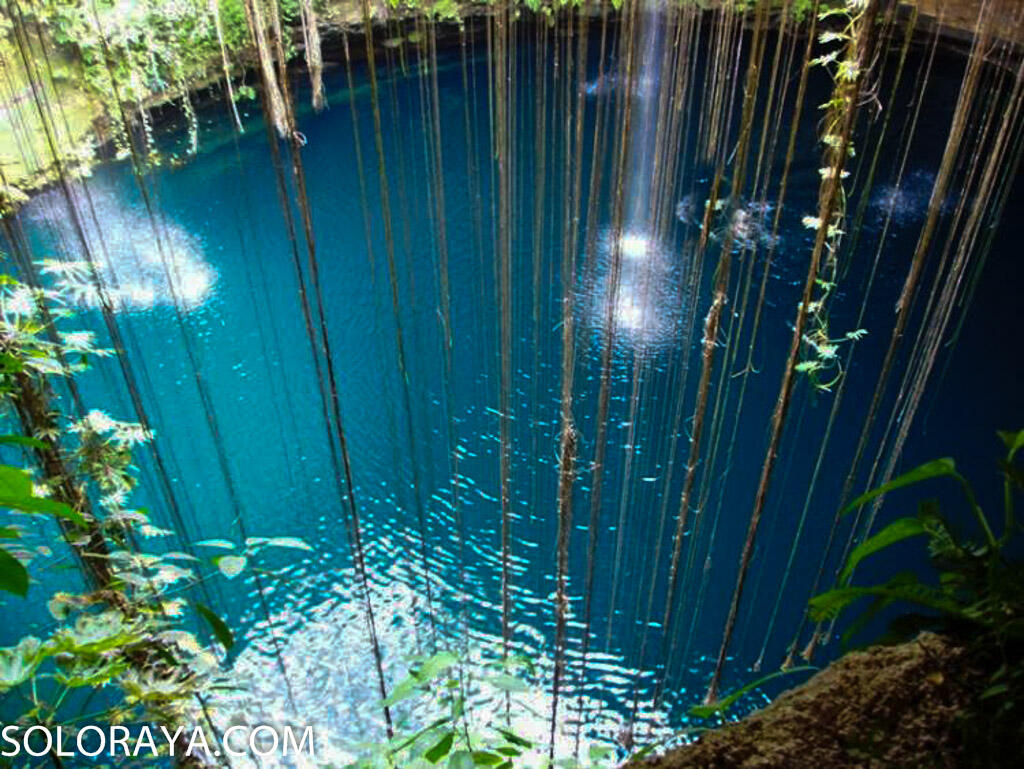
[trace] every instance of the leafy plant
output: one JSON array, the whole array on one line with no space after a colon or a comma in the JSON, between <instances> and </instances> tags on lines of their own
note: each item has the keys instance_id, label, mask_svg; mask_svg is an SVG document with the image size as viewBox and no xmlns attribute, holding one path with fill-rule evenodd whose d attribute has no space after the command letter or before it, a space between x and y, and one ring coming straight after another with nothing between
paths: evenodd
<instances>
[{"instance_id":1,"label":"leafy plant","mask_svg":"<svg viewBox=\"0 0 1024 769\"><path fill-rule=\"evenodd\" d=\"M0 446L25 453L26 468L0 464L0 508L9 510L10 519L0 519L0 590L24 599L38 570L65 566L44 561L53 554L47 543L54 532L18 525L20 516L46 517L54 522L86 579L83 592L54 592L44 599L55 624L43 637L23 636L15 645L0 649L0 696L7 722L21 728L62 726L70 736L90 705L88 721L114 724L147 722L177 727L208 722L205 696L224 686L216 647L203 645L188 627L199 617L226 651L235 641L229 626L206 604L185 599L185 592L200 581L201 559L187 551L146 552L138 543L174 534L153 524L146 510L130 504L138 480L132 452L154 438L142 425L114 419L103 411L91 410L75 419L61 413L55 383L75 377L94 358L106 355L89 332L62 330L60 321L72 316L59 280L56 289L32 289L7 276L0 276L0 404L7 422L19 425L24 434L0 435ZM304 541L293 537L250 537L241 547L222 539L200 542L229 552L213 561L221 574L232 579L267 548L312 550Z\"/></svg>"},{"instance_id":2,"label":"leafy plant","mask_svg":"<svg viewBox=\"0 0 1024 769\"><path fill-rule=\"evenodd\" d=\"M1007 451L999 465L1002 482L1003 517L1002 532L997 538L993 524L980 505L970 483L957 470L953 459L946 458L930 461L855 499L843 512L848 514L890 492L940 478L954 479L978 528L973 537L962 537L934 498L919 503L917 515L898 518L853 549L840 575L839 586L810 600L812 619L830 620L865 597L872 600L842 636L845 644L881 612L894 604L911 604L922 610L905 613L893 620L883 641L903 641L926 629L942 632L962 642L981 677L977 712L965 715L967 739L982 747L1020 742L1024 734L1024 583L1024 567L1017 549L1022 526L1014 511L1014 498L1024 487L1024 472L1016 459L1024 443L1024 431L998 433ZM884 583L864 586L850 584L856 567L866 559L884 552L897 543L922 537L926 540L929 557L937 572L937 584L926 582L913 572L901 572Z\"/></svg>"},{"instance_id":3,"label":"leafy plant","mask_svg":"<svg viewBox=\"0 0 1024 769\"><path fill-rule=\"evenodd\" d=\"M314 549L297 537L249 537L241 547L231 541L224 539L213 539L198 541L196 545L225 552L210 558L212 562L225 577L232 579L238 576L267 548L295 549L309 551Z\"/></svg>"},{"instance_id":4,"label":"leafy plant","mask_svg":"<svg viewBox=\"0 0 1024 769\"><path fill-rule=\"evenodd\" d=\"M856 153L851 139L850 118L856 107L861 80L865 77L864 62L865 30L871 26L867 3L860 0L842 0L833 4L824 3L819 6L818 19L822 30L818 38L820 44L832 48L809 63L827 71L833 82L831 98L819 107L825 111L819 138L824 150L823 166L819 168L821 202L817 215L805 215L801 220L805 228L816 231L816 248L821 247L820 266L814 281L814 293L807 296L801 309L806 315L806 329L801 338L801 360L795 369L808 375L812 386L821 391L829 391L844 374L838 353L840 342L860 339L867 331L858 329L838 337L830 330L829 310L839 279L838 259L846 218L846 193L843 180L850 174L845 170L846 162ZM797 3L792 12L799 20L810 10L806 3ZM823 205L826 200L835 201L832 206Z\"/></svg>"},{"instance_id":5,"label":"leafy plant","mask_svg":"<svg viewBox=\"0 0 1024 769\"><path fill-rule=\"evenodd\" d=\"M26 452L27 468L0 464L0 505L13 515L0 529L0 588L21 598L27 595L36 568L63 567L49 562L52 532L18 525L16 517L27 515L52 519L86 577L84 592L52 592L44 599L55 624L42 638L29 634L10 647L0 649L0 693L8 722L25 729L35 725L76 727L84 707L99 698L102 706L88 718L109 722L198 723L203 716L198 697L218 684L219 659L187 629L186 603L177 593L198 578L188 564L196 559L181 552L146 553L137 546L139 541L171 534L153 525L146 511L129 503L137 482L132 449L153 439L151 433L139 425L116 420L96 409L75 420L65 417L56 405L52 382L73 377L91 358L105 355L87 332L61 330L56 321L70 316L60 291L31 289L4 275L0 280L0 399L6 418L27 433L0 436L0 445ZM206 620L215 625L212 610Z\"/></svg>"},{"instance_id":6,"label":"leafy plant","mask_svg":"<svg viewBox=\"0 0 1024 769\"><path fill-rule=\"evenodd\" d=\"M410 658L409 674L396 684L383 702L396 717L395 736L388 741L354 746L363 756L348 769L412 769L444 766L453 769L488 767L503 769L549 767L547 736L548 713L535 710L536 692L519 674L535 675L531 661L519 657L483 662L442 650L434 655ZM582 763L570 758L556 760L555 765L565 767L612 766L616 752L610 746L592 745L587 754L587 761Z\"/></svg>"}]
</instances>

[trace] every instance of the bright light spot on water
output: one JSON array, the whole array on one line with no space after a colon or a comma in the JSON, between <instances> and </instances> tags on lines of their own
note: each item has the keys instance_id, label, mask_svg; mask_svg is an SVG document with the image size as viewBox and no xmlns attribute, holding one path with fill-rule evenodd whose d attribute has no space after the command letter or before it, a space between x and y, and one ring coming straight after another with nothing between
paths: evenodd
<instances>
[{"instance_id":1,"label":"bright light spot on water","mask_svg":"<svg viewBox=\"0 0 1024 769\"><path fill-rule=\"evenodd\" d=\"M624 292L620 290L620 294L618 298L615 313L615 321L620 326L635 331L641 330L643 325L644 315L642 306L635 297L628 292Z\"/></svg>"},{"instance_id":2,"label":"bright light spot on water","mask_svg":"<svg viewBox=\"0 0 1024 769\"><path fill-rule=\"evenodd\" d=\"M577 306L584 313L580 320L584 326L601 333L609 317L614 327L616 344L651 350L670 347L678 341L678 317L681 310L677 257L660 241L642 232L633 231L619 234L617 242L609 231L598 238L592 276L584 273L583 278L592 278L589 284L580 286ZM617 285L612 285L612 260L616 250L620 255Z\"/></svg>"},{"instance_id":3,"label":"bright light spot on water","mask_svg":"<svg viewBox=\"0 0 1024 769\"><path fill-rule=\"evenodd\" d=\"M647 238L636 234L625 234L620 239L621 250L624 257L631 259L640 259L647 256L649 246Z\"/></svg>"}]
</instances>

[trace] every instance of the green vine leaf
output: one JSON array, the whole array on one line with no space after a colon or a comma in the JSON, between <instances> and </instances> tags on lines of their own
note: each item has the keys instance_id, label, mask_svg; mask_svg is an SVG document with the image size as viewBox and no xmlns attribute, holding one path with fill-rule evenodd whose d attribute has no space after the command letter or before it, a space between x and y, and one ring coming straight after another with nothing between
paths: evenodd
<instances>
[{"instance_id":1,"label":"green vine leaf","mask_svg":"<svg viewBox=\"0 0 1024 769\"><path fill-rule=\"evenodd\" d=\"M82 515L66 504L54 500L38 497L33 494L32 481L27 472L20 468L9 466L0 466L0 506L31 514L46 514L63 518L84 526L86 522Z\"/></svg>"},{"instance_id":2,"label":"green vine leaf","mask_svg":"<svg viewBox=\"0 0 1024 769\"><path fill-rule=\"evenodd\" d=\"M29 584L29 575L22 563L5 549L0 548L0 589L14 594L24 598L27 593Z\"/></svg>"},{"instance_id":3,"label":"green vine leaf","mask_svg":"<svg viewBox=\"0 0 1024 769\"><path fill-rule=\"evenodd\" d=\"M431 763L435 764L448 755L451 750L454 740L454 732L448 731L430 748L424 754L424 758Z\"/></svg>"},{"instance_id":4,"label":"green vine leaf","mask_svg":"<svg viewBox=\"0 0 1024 769\"><path fill-rule=\"evenodd\" d=\"M488 679L491 684L501 690L511 693L522 693L530 690L524 682L513 676L506 674L499 674Z\"/></svg>"},{"instance_id":5,"label":"green vine leaf","mask_svg":"<svg viewBox=\"0 0 1024 769\"><path fill-rule=\"evenodd\" d=\"M868 502L891 491L926 480L939 477L960 477L956 470L954 461L947 457L927 462L868 492L854 499L843 511L844 515L854 511Z\"/></svg>"},{"instance_id":6,"label":"green vine leaf","mask_svg":"<svg viewBox=\"0 0 1024 769\"><path fill-rule=\"evenodd\" d=\"M312 547L300 538L294 537L274 537L270 538L260 537L251 537L246 540L246 546L251 547L268 546L313 551Z\"/></svg>"},{"instance_id":7,"label":"green vine leaf","mask_svg":"<svg viewBox=\"0 0 1024 769\"><path fill-rule=\"evenodd\" d=\"M19 435L0 435L0 445L18 445L30 448L45 449L47 444L37 439Z\"/></svg>"},{"instance_id":8,"label":"green vine leaf","mask_svg":"<svg viewBox=\"0 0 1024 769\"><path fill-rule=\"evenodd\" d=\"M477 754L464 750L460 750L451 754L448 761L448 769L473 769L473 767L480 765L492 765L478 759ZM500 757L494 757L499 759L496 763L501 761ZM489 756L494 754L485 754Z\"/></svg>"},{"instance_id":9,"label":"green vine leaf","mask_svg":"<svg viewBox=\"0 0 1024 769\"><path fill-rule=\"evenodd\" d=\"M29 680L42 662L48 655L46 648L35 636L25 636L15 647L0 648L0 692L4 692Z\"/></svg>"},{"instance_id":10,"label":"green vine leaf","mask_svg":"<svg viewBox=\"0 0 1024 769\"><path fill-rule=\"evenodd\" d=\"M708 718L725 711L743 696L749 692L762 686L766 683L780 677L797 673L818 670L815 666L800 666L777 671L762 677L750 683L722 698L713 704L694 706L688 711L691 716L698 718Z\"/></svg>"},{"instance_id":11,"label":"green vine leaf","mask_svg":"<svg viewBox=\"0 0 1024 769\"><path fill-rule=\"evenodd\" d=\"M208 607L200 603L195 603L194 605L199 615L206 621L215 637L226 650L230 650L234 644L234 636L227 624L213 611Z\"/></svg>"},{"instance_id":12,"label":"green vine leaf","mask_svg":"<svg viewBox=\"0 0 1024 769\"><path fill-rule=\"evenodd\" d=\"M235 544L227 540L219 539L211 539L207 540L202 540L194 543L199 546L213 547L225 549L235 549Z\"/></svg>"},{"instance_id":13,"label":"green vine leaf","mask_svg":"<svg viewBox=\"0 0 1024 769\"><path fill-rule=\"evenodd\" d=\"M1017 451L1024 447L1024 430L1014 432L1010 431L998 431L998 435L1008 449L1010 455L1009 460L1013 458Z\"/></svg>"},{"instance_id":14,"label":"green vine leaf","mask_svg":"<svg viewBox=\"0 0 1024 769\"><path fill-rule=\"evenodd\" d=\"M900 541L929 533L922 521L916 518L905 517L895 520L878 533L858 545L851 553L845 567L839 577L840 582L846 582L852 574L856 567L863 559Z\"/></svg>"},{"instance_id":15,"label":"green vine leaf","mask_svg":"<svg viewBox=\"0 0 1024 769\"><path fill-rule=\"evenodd\" d=\"M833 589L812 598L809 603L812 618L816 621L828 620L859 599L867 596L881 598L891 601L900 601L914 604L958 617L966 617L964 607L953 597L941 590L923 583L912 573L898 575L885 584L865 587L850 586Z\"/></svg>"}]
</instances>

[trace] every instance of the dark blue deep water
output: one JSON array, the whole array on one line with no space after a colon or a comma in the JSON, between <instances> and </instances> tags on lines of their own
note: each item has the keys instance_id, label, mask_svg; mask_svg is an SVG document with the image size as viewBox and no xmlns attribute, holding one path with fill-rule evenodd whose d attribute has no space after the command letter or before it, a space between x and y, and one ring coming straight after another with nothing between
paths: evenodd
<instances>
[{"instance_id":1,"label":"dark blue deep water","mask_svg":"<svg viewBox=\"0 0 1024 769\"><path fill-rule=\"evenodd\" d=\"M380 60L383 133L393 220L398 316L393 313L366 66L355 64L354 120L342 65L327 72L329 110L315 116L298 81L299 123L326 315L372 586L389 670L400 670L403 655L432 649L431 608L441 642L460 644L467 626L473 650L494 655L501 642L501 528L499 462L500 349L485 60L480 37L469 59L467 97L458 46L442 47L438 71L453 340L452 376L446 388L440 319L433 174L422 114L423 79L393 58ZM163 236L191 291L178 321L164 286L117 316L190 538L301 537L313 551L277 549L262 557L268 601L298 715L291 713L251 574L229 581L208 568L210 597L237 630L236 669L251 698L240 706L279 717L327 723L340 742L365 738L377 713L370 652L354 580L343 506L335 486L318 385L269 146L257 103L245 102L245 133L237 137L222 103L200 111L199 156L178 167L156 168L145 180ZM674 638L661 637L667 573L700 362L700 326L709 301L710 266L693 305L676 291L694 231L678 222L658 248L662 283L645 315L659 329L651 339L630 335L628 309L613 360L607 460L599 521L586 692L591 733L609 740L629 717L638 686L642 734L683 727L686 708L701 700L717 654L813 234L799 223L817 204L816 110L808 108L801 128L757 345L734 444L727 454L741 378L728 376L718 463L698 485L697 534L691 522ZM837 421L777 614L773 612L834 394L798 385L723 683L726 690L750 680L763 647L765 671L781 663L803 611L891 329L894 304L920 229L963 69L961 58L939 54L893 217ZM545 232L533 249L534 112L531 53L522 57L512 269L512 585L514 645L538 665L537 682L548 687L552 668L560 345L561 149L549 148ZM996 505L996 431L1022 425L1017 305L1023 288L1016 246L1024 236L1024 196L1017 185L955 345L944 349L900 466L952 454L988 504ZM577 704L601 348L594 309L605 265L598 253L596 288L579 277L575 411L581 435L570 558L569 704ZM152 249L152 225L127 162L99 166L86 184L98 224L91 236L131 276L136 255ZM855 253L848 254L831 318L836 332L852 331L890 197L898 148L884 150ZM23 215L37 257L78 258L61 196L53 190L34 199ZM123 419L135 418L116 362L100 358L82 381L87 404ZM162 526L174 524L145 451L138 499ZM703 201L710 171L689 159L675 193ZM607 252L608 206L584 227ZM913 95L907 83L887 104L901 121ZM354 133L358 130L366 183L367 243ZM916 498L912 492L888 500L883 517L908 509ZM767 250L762 243L734 264L736 279ZM234 503L214 446L220 439L238 498ZM76 320L107 338L98 312L86 309ZM864 580L898 570L883 560L862 570ZM682 339L676 324L693 314L698 319L693 339ZM812 78L807 104L823 102L827 83ZM197 388L197 373L207 390L216 422L209 421ZM403 334L406 380L399 373L396 334ZM172 128L161 141L180 148L186 137ZM423 561L419 510L423 513L428 558ZM834 642L819 651L818 663L838 653ZM665 676L664 700L656 707L653 693ZM452 475L457 470L458 517L453 509ZM656 558L653 611L646 610ZM181 549L174 536L152 546ZM454 426L457 464L447 449ZM673 435L679 397L683 418ZM924 566L911 547L906 561ZM638 371L637 408L630 405Z\"/></svg>"}]
</instances>

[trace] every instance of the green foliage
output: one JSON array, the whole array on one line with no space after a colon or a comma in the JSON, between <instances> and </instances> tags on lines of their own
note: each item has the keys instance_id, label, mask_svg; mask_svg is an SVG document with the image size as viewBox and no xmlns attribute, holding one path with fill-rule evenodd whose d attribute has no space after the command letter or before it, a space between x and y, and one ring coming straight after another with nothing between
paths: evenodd
<instances>
[{"instance_id":1,"label":"green foliage","mask_svg":"<svg viewBox=\"0 0 1024 769\"><path fill-rule=\"evenodd\" d=\"M14 594L23 597L27 594L29 583L28 573L22 563L5 549L0 548L0 589Z\"/></svg>"},{"instance_id":2,"label":"green foliage","mask_svg":"<svg viewBox=\"0 0 1024 769\"><path fill-rule=\"evenodd\" d=\"M243 573L248 566L257 559L258 555L267 548L274 548L295 549L309 551L313 549L301 539L293 537L248 537L241 548L229 540L221 539L202 540L196 543L197 546L219 550L226 550L230 552L213 556L210 560L226 578L233 579Z\"/></svg>"},{"instance_id":3,"label":"green foliage","mask_svg":"<svg viewBox=\"0 0 1024 769\"><path fill-rule=\"evenodd\" d=\"M82 516L68 505L57 501L38 496L33 489L32 479L26 471L20 468L0 465L0 507L23 513L34 514L44 514L67 519L80 524L84 523Z\"/></svg>"},{"instance_id":4,"label":"green foliage","mask_svg":"<svg viewBox=\"0 0 1024 769\"><path fill-rule=\"evenodd\" d=\"M882 611L895 604L911 604L925 611L904 613L893 620L883 641L905 641L925 629L937 630L960 640L970 652L970 658L986 680L977 711L964 716L968 744L984 746L1018 743L1024 736L1024 603L1024 564L1020 559L1020 534L1024 529L1014 512L1014 497L1024 489L1024 475L1016 458L1024 443L1024 431L999 433L1007 452L999 464L1003 487L1003 532L997 539L992 523L979 504L970 483L958 472L951 458L930 461L855 499L844 513L855 510L893 491L942 478L954 479L978 528L975 538L961 537L934 499L920 502L916 516L898 518L854 548L840 575L840 585L810 600L811 616L818 621L833 619L865 597L872 599L842 637L846 644ZM865 559L887 551L893 544L924 536L930 558L937 572L937 583L928 583L913 573L901 573L880 584L858 586L850 584L856 568Z\"/></svg>"},{"instance_id":5,"label":"green foliage","mask_svg":"<svg viewBox=\"0 0 1024 769\"><path fill-rule=\"evenodd\" d=\"M223 685L219 658L188 629L199 617L226 652L235 644L230 627L206 604L186 601L180 594L199 582L201 560L191 554L169 550L153 554L140 549L139 542L173 534L151 523L147 510L130 505L138 474L133 458L134 449L154 439L149 429L93 409L77 420L65 417L55 405L53 382L73 377L93 359L105 356L89 332L62 330L61 325L71 314L59 280L56 289L33 290L6 276L0 276L0 402L7 420L31 434L0 435L0 446L32 459L25 468L0 464L0 504L12 522L0 524L0 589L21 598L29 594L32 572L49 564L36 561L51 554L47 544L56 532L22 528L14 522L25 514L50 518L89 576L84 593L54 592L43 599L56 623L45 638L26 636L13 646L0 649L0 696L16 727L74 725L94 691L105 689L103 710L88 714L91 722L149 722L177 726L197 725L207 718L199 697ZM215 564L224 575L232 578L267 549L312 550L304 541L293 537L251 537L241 547L225 540L204 542L230 551ZM99 570L86 567L87 561L103 564Z\"/></svg>"},{"instance_id":6,"label":"green foliage","mask_svg":"<svg viewBox=\"0 0 1024 769\"><path fill-rule=\"evenodd\" d=\"M206 621L217 640L224 646L225 650L230 650L234 645L234 636L227 624L211 609L205 605L200 603L196 603L195 608L200 616Z\"/></svg>"},{"instance_id":7,"label":"green foliage","mask_svg":"<svg viewBox=\"0 0 1024 769\"><path fill-rule=\"evenodd\" d=\"M248 46L250 41L243 0L218 0L218 7L225 45L229 52L237 52Z\"/></svg>"},{"instance_id":8,"label":"green foliage","mask_svg":"<svg viewBox=\"0 0 1024 769\"><path fill-rule=\"evenodd\" d=\"M50 555L50 547L32 540L47 536L38 529L23 529L12 522L20 515L46 516L57 523L68 544L81 556L101 560L106 581L78 594L57 591L44 600L57 624L46 637L25 636L12 647L0 649L0 691L8 713L19 712L13 723L19 726L72 724L82 703L98 688L118 693L107 708L91 717L117 723L127 720L193 723L200 717L194 697L219 677L219 661L185 629L184 603L168 593L198 578L180 565L182 553L151 554L139 551L133 542L169 533L152 526L145 511L128 506L136 481L131 449L152 438L141 426L116 420L97 410L78 420L66 420L49 405L50 380L75 376L91 357L103 356L87 332L62 332L55 321L69 316L59 291L34 291L5 276L0 287L0 336L3 340L0 373L0 399L9 419L37 432L31 435L5 435L0 445L37 457L36 470L0 464L0 507L7 509L12 525L3 525L0 540L0 588L17 596L26 596L37 557ZM68 504L69 487L79 500L91 500L90 506ZM53 475L57 465L65 475Z\"/></svg>"},{"instance_id":9,"label":"green foliage","mask_svg":"<svg viewBox=\"0 0 1024 769\"><path fill-rule=\"evenodd\" d=\"M790 13L796 22L801 23L807 20L813 10L814 6L813 0L793 0L790 6Z\"/></svg>"},{"instance_id":10,"label":"green foliage","mask_svg":"<svg viewBox=\"0 0 1024 769\"><path fill-rule=\"evenodd\" d=\"M950 478L958 483L982 536L978 542L960 539L933 499L921 502L916 517L898 518L856 547L851 553L840 575L841 586L811 599L812 616L817 619L831 619L862 597L871 596L876 599L874 613L897 601L911 602L942 613L947 620L972 623L1003 638L1009 633L1024 633L1024 605L1019 603L1024 595L1020 565L1008 560L1004 550L1021 527L1013 512L1013 492L1021 487L1018 467L1014 464L1022 433L1005 433L1002 437L1007 446L1007 454L1001 465L1004 481L1005 518L1003 536L997 540L988 518L980 506L968 481L957 472L954 460L947 458L930 461L858 497L844 510L846 514L876 500L886 493L938 478ZM900 574L883 584L861 587L848 585L855 569L864 559L883 551L894 544L918 536L927 537L929 553L939 572L939 585L927 585L914 574ZM943 621L941 616L928 624Z\"/></svg>"},{"instance_id":11,"label":"green foliage","mask_svg":"<svg viewBox=\"0 0 1024 769\"><path fill-rule=\"evenodd\" d=\"M39 40L30 37L30 45L49 48L51 59L59 64L53 78L61 83L65 102L76 96L83 101L80 131L88 131L94 120L103 117L104 136L111 138L119 158L133 157L141 165L156 165L165 162L155 145L148 107L167 102L177 102L188 124L190 153L195 153L198 142L198 120L190 100L192 91L224 76L224 58L230 70L241 74L255 60L243 0L95 0L30 0L19 5L27 27ZM90 140L77 145L60 149L65 165L87 174L95 151ZM16 60L18 39L13 21L0 27L0 52L5 60ZM300 22L299 0L276 0L282 24L289 31ZM24 197L15 186L0 188L0 213L16 208ZM146 146L134 148L126 126L137 123L142 130ZM288 32L284 42L287 58L297 54ZM40 179L16 177L15 181L36 185L47 177ZM48 73L36 72L29 79L46 82ZM217 32L218 20L223 39L223 49ZM39 59L41 54L30 51L30 58ZM42 124L35 133L44 133Z\"/></svg>"},{"instance_id":12,"label":"green foliage","mask_svg":"<svg viewBox=\"0 0 1024 769\"><path fill-rule=\"evenodd\" d=\"M846 565L840 575L839 581L844 583L851 577L854 570L861 560L900 541L927 533L924 523L916 518L901 518L892 522L880 532L866 540L856 547L851 554Z\"/></svg>"},{"instance_id":13,"label":"green foliage","mask_svg":"<svg viewBox=\"0 0 1024 769\"><path fill-rule=\"evenodd\" d=\"M395 721L395 736L388 741L354 746L362 757L348 769L426 769L437 766L450 768L493 767L502 769L550 767L546 737L548 714L537 710L530 704L537 701L537 693L521 675L532 677L537 673L528 659L512 657L504 661L481 662L446 650L433 655L410 658L409 674L393 686L389 695L382 703L391 709ZM587 760L558 759L554 765L562 767L614 766L615 751L609 747L594 744L587 753ZM545 733L544 743L526 734L525 725Z\"/></svg>"},{"instance_id":14,"label":"green foliage","mask_svg":"<svg viewBox=\"0 0 1024 769\"><path fill-rule=\"evenodd\" d=\"M500 726L492 725L481 731L470 731L465 692L473 683L460 678L461 660L454 652L442 651L431 656L410 658L409 674L394 686L382 705L406 712L407 716L399 722L396 736L385 743L364 746L366 757L352 765L351 769L369 769L377 767L430 767L444 762L447 767L501 766L510 768L517 765L516 759L533 746L531 742ZM519 680L507 674L501 663L495 663L493 671L481 683L490 685L487 695L493 703L503 699L504 693L529 688ZM486 707L478 698L473 707Z\"/></svg>"},{"instance_id":15,"label":"green foliage","mask_svg":"<svg viewBox=\"0 0 1024 769\"><path fill-rule=\"evenodd\" d=\"M824 150L823 164L819 169L821 203L817 215L803 216L803 226L816 232L816 248L821 244L820 264L810 299L801 309L806 315L806 330L802 336L801 360L795 370L807 374L814 388L829 392L844 374L839 353L840 343L858 340L868 332L859 328L836 339L830 330L829 307L836 290L839 273L838 259L846 213L846 194L843 181L848 175L844 164L854 153L849 131L844 128L855 108L861 71L859 62L867 34L866 3L861 0L843 0L834 4L823 3L819 7L819 43L830 48L809 63L827 70L834 83L830 99L821 106L825 113L819 138ZM797 3L793 11L799 21L813 8L811 3ZM827 200L835 201L830 208L824 205Z\"/></svg>"},{"instance_id":16,"label":"green foliage","mask_svg":"<svg viewBox=\"0 0 1024 769\"><path fill-rule=\"evenodd\" d=\"M209 3L204 0L142 0L135 2L120 0L99 0L93 4L71 0L41 0L27 5L27 17L47 32L51 42L69 59L80 63L74 76L105 110L119 150L125 155L130 151L121 110L134 115L139 107L156 98L182 96L189 84L206 78L215 72L220 51ZM239 45L244 44L238 33L237 19L232 19L230 30ZM143 115L144 128L149 136L149 127Z\"/></svg>"}]
</instances>

